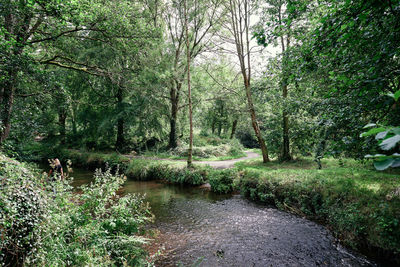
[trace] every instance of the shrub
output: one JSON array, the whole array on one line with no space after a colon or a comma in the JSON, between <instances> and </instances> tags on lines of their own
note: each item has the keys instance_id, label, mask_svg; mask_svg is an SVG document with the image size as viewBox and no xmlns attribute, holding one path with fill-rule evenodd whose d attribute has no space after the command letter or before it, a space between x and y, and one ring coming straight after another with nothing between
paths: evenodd
<instances>
[{"instance_id":1,"label":"shrub","mask_svg":"<svg viewBox=\"0 0 400 267\"><path fill-rule=\"evenodd\" d=\"M126 180L124 176L111 173L111 168L104 172L97 170L92 183L81 187L81 193L75 193L70 185L72 179L56 180L50 184L42 182L44 178L34 174L22 165L5 157L0 154L0 169L2 188L0 195L1 214L0 221L1 245L0 260L7 265L81 266L95 265L120 266L124 265L135 266L147 264L146 259L146 253L142 246L148 240L141 236L144 232L144 225L153 219L148 207L142 196L128 194L120 197L117 193Z\"/></svg>"},{"instance_id":2,"label":"shrub","mask_svg":"<svg viewBox=\"0 0 400 267\"><path fill-rule=\"evenodd\" d=\"M228 193L232 192L234 188L233 183L234 185L234 179L238 177L238 173L236 169L216 170L214 170L210 169L208 175L208 180L211 186L212 191L218 193Z\"/></svg>"},{"instance_id":3,"label":"shrub","mask_svg":"<svg viewBox=\"0 0 400 267\"><path fill-rule=\"evenodd\" d=\"M199 168L187 169L186 167L180 166L167 165L167 163L159 162L152 162L148 160L136 159L132 160L127 168L126 174L131 178L137 180L164 180L169 182L178 184L199 185L204 184L206 179L206 172L203 168Z\"/></svg>"},{"instance_id":4,"label":"shrub","mask_svg":"<svg viewBox=\"0 0 400 267\"><path fill-rule=\"evenodd\" d=\"M42 189L42 182L40 178L34 175L28 170L26 165L6 157L0 153L0 186L2 190L0 192L0 254L0 262L7 263L13 266L20 265L24 262L25 258L34 254L35 249L40 242L39 232L37 227L43 219L43 214L45 213L47 205L47 198Z\"/></svg>"}]
</instances>

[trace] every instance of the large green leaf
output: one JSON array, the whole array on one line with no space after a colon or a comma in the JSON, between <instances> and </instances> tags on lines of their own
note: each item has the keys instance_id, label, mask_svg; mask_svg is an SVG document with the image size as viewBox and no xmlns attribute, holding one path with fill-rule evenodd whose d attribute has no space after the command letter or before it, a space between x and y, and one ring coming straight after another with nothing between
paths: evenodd
<instances>
[{"instance_id":1,"label":"large green leaf","mask_svg":"<svg viewBox=\"0 0 400 267\"><path fill-rule=\"evenodd\" d=\"M394 159L394 161L391 165L391 167L395 168L396 167L400 167L400 159Z\"/></svg>"},{"instance_id":2,"label":"large green leaf","mask_svg":"<svg viewBox=\"0 0 400 267\"><path fill-rule=\"evenodd\" d=\"M387 134L389 131L390 130L386 130L386 131L381 132L376 135L375 139L378 140L385 138Z\"/></svg>"},{"instance_id":3,"label":"large green leaf","mask_svg":"<svg viewBox=\"0 0 400 267\"><path fill-rule=\"evenodd\" d=\"M371 129L367 132L365 132L360 135L360 137L364 137L377 134L378 133L386 131L386 129L382 127L378 127L380 128L373 128Z\"/></svg>"},{"instance_id":4,"label":"large green leaf","mask_svg":"<svg viewBox=\"0 0 400 267\"><path fill-rule=\"evenodd\" d=\"M395 160L393 158L389 158L381 161L376 161L375 160L374 165L377 170L384 170L391 166L392 164Z\"/></svg>"},{"instance_id":5,"label":"large green leaf","mask_svg":"<svg viewBox=\"0 0 400 267\"><path fill-rule=\"evenodd\" d=\"M396 91L393 95L393 93L389 93L388 96L394 98L395 102L396 100L397 102L400 97L400 90Z\"/></svg>"},{"instance_id":6,"label":"large green leaf","mask_svg":"<svg viewBox=\"0 0 400 267\"><path fill-rule=\"evenodd\" d=\"M366 125L362 128L366 129L365 128L375 127L377 125L374 123L370 123Z\"/></svg>"},{"instance_id":7,"label":"large green leaf","mask_svg":"<svg viewBox=\"0 0 400 267\"><path fill-rule=\"evenodd\" d=\"M380 145L381 149L385 150L389 150L395 147L396 145L400 140L400 135L396 135L394 136L384 140Z\"/></svg>"}]
</instances>

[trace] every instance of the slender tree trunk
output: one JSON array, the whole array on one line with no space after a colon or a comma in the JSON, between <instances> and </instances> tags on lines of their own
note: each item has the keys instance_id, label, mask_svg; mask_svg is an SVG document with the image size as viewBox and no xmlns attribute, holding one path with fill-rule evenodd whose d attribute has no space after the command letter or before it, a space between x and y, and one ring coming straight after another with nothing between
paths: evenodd
<instances>
[{"instance_id":1,"label":"slender tree trunk","mask_svg":"<svg viewBox=\"0 0 400 267\"><path fill-rule=\"evenodd\" d=\"M249 34L250 22L250 4L249 0L237 1L239 0L229 0L230 6L232 31L234 36L238 59L239 59L248 105L249 112L251 117L252 125L259 144L261 148L264 163L269 162L268 151L261 133L257 120L254 106L252 98L250 83L251 75L250 52L250 38Z\"/></svg>"},{"instance_id":2,"label":"slender tree trunk","mask_svg":"<svg viewBox=\"0 0 400 267\"><path fill-rule=\"evenodd\" d=\"M118 150L122 150L124 147L125 140L124 139L124 120L120 115L117 121L117 132L116 149ZM120 110L122 104L123 98L123 89L119 86L117 94L117 106Z\"/></svg>"},{"instance_id":3,"label":"slender tree trunk","mask_svg":"<svg viewBox=\"0 0 400 267\"><path fill-rule=\"evenodd\" d=\"M187 51L186 50L187 56L187 80L188 88L189 120L190 128L189 145L188 154L187 167L192 167L192 160L193 140L193 129L192 108L191 90L190 75L190 47L189 42L188 25L187 4L187 0L185 0L184 4L185 14L186 45Z\"/></svg>"},{"instance_id":4,"label":"slender tree trunk","mask_svg":"<svg viewBox=\"0 0 400 267\"><path fill-rule=\"evenodd\" d=\"M60 142L61 144L65 144L66 142L66 123L67 113L65 109L64 108L60 108L59 111L59 124Z\"/></svg>"},{"instance_id":5,"label":"slender tree trunk","mask_svg":"<svg viewBox=\"0 0 400 267\"><path fill-rule=\"evenodd\" d=\"M170 90L171 112L170 121L170 127L169 142L168 146L171 150L177 147L177 117L178 113L179 97L179 91L182 83L178 83L176 88L173 86Z\"/></svg>"},{"instance_id":6,"label":"slender tree trunk","mask_svg":"<svg viewBox=\"0 0 400 267\"><path fill-rule=\"evenodd\" d=\"M290 39L287 35L287 43L285 48L285 43L283 35L281 36L282 58L283 56L282 63L282 83L281 81L282 94L284 102L282 114L282 128L283 132L282 137L282 145L281 150L280 161L290 161L292 158L290 154L289 128L289 121L288 114L286 110L286 101L288 93L288 82L286 66L286 55L285 53L290 44ZM282 24L282 11L280 5L278 15L279 23Z\"/></svg>"},{"instance_id":7,"label":"slender tree trunk","mask_svg":"<svg viewBox=\"0 0 400 267\"><path fill-rule=\"evenodd\" d=\"M282 115L283 121L282 119L283 138L281 154L280 159L282 161L288 161L292 159L291 155L290 154L289 131L289 123L288 114L286 110L286 106L284 106L283 109ZM286 100L288 91L287 90L287 80L288 79L284 78L282 84L282 95L284 100Z\"/></svg>"},{"instance_id":8,"label":"slender tree trunk","mask_svg":"<svg viewBox=\"0 0 400 267\"><path fill-rule=\"evenodd\" d=\"M0 146L8 137L10 132L11 126L11 115L13 107L14 98L16 77L17 75L16 71L10 71L8 78L9 80L5 82L4 87L2 90L1 99L0 117L1 122L0 129Z\"/></svg>"},{"instance_id":9,"label":"slender tree trunk","mask_svg":"<svg viewBox=\"0 0 400 267\"><path fill-rule=\"evenodd\" d=\"M235 135L237 125L238 121L239 120L235 119L232 124L232 128L231 132L230 139L234 139L233 138Z\"/></svg>"},{"instance_id":10,"label":"slender tree trunk","mask_svg":"<svg viewBox=\"0 0 400 267\"><path fill-rule=\"evenodd\" d=\"M214 118L211 125L212 134L216 133L215 132L215 130L216 122Z\"/></svg>"},{"instance_id":11,"label":"slender tree trunk","mask_svg":"<svg viewBox=\"0 0 400 267\"><path fill-rule=\"evenodd\" d=\"M72 117L71 115L72 123L72 132L74 136L77 134L76 116L76 111L77 113L76 109L75 104L72 108Z\"/></svg>"},{"instance_id":12,"label":"slender tree trunk","mask_svg":"<svg viewBox=\"0 0 400 267\"><path fill-rule=\"evenodd\" d=\"M117 122L117 134L116 147L118 150L122 150L124 147L125 140L124 139L124 119L120 118L119 118Z\"/></svg>"},{"instance_id":13,"label":"slender tree trunk","mask_svg":"<svg viewBox=\"0 0 400 267\"><path fill-rule=\"evenodd\" d=\"M265 163L270 161L269 159L267 147L266 148L265 142L263 138L257 121L256 116L254 105L252 99L250 88L250 86L247 79L246 81L245 79L245 86L248 103L249 110L251 118L253 128L259 144L262 152L263 158L263 162Z\"/></svg>"}]
</instances>

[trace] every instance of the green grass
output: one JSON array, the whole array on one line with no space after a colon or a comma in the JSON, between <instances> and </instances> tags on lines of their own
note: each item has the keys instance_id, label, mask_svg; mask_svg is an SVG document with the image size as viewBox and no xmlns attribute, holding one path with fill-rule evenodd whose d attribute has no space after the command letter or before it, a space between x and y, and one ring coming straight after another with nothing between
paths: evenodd
<instances>
[{"instance_id":1,"label":"green grass","mask_svg":"<svg viewBox=\"0 0 400 267\"><path fill-rule=\"evenodd\" d=\"M281 164L275 161L263 164L261 160L251 160L235 164L242 176L234 182L243 195L253 200L274 205L279 208L326 224L339 239L346 245L362 251L378 252L382 255L391 255L396 263L400 263L400 178L399 171L379 172L373 169L371 161L363 164L354 160L348 160L324 159L322 163L324 168L320 170L316 170L316 165L311 158L307 158Z\"/></svg>"},{"instance_id":2,"label":"green grass","mask_svg":"<svg viewBox=\"0 0 400 267\"><path fill-rule=\"evenodd\" d=\"M165 152L158 152L148 151L141 154L141 156L146 157L151 157L159 159L184 160L187 160L187 156L183 156L175 155ZM216 156L204 157L194 156L191 158L195 161L218 161L235 159L243 157L247 156L246 155L246 153L242 152L234 155L230 155Z\"/></svg>"}]
</instances>

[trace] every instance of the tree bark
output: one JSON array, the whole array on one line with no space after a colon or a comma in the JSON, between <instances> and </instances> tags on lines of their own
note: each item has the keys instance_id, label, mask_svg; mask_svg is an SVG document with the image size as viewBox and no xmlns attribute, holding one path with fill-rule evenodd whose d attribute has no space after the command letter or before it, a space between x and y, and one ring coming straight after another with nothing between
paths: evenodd
<instances>
[{"instance_id":1,"label":"tree bark","mask_svg":"<svg viewBox=\"0 0 400 267\"><path fill-rule=\"evenodd\" d=\"M16 77L16 73L12 72L10 73L9 74L9 81L7 81L4 87L1 98L2 102L1 104L2 106L0 115L1 119L0 132L0 144L2 144L8 137L10 132L11 126L11 115L13 106L15 90L14 84L15 84Z\"/></svg>"},{"instance_id":2,"label":"tree bark","mask_svg":"<svg viewBox=\"0 0 400 267\"><path fill-rule=\"evenodd\" d=\"M60 143L64 145L66 142L66 123L67 113L65 109L64 108L60 108L59 111L59 127L60 139Z\"/></svg>"},{"instance_id":3,"label":"tree bark","mask_svg":"<svg viewBox=\"0 0 400 267\"><path fill-rule=\"evenodd\" d=\"M170 92L171 111L170 118L170 127L169 142L168 147L169 149L173 149L177 147L177 120L179 100L179 92L181 87L181 83L177 83L175 87L171 87Z\"/></svg>"},{"instance_id":4,"label":"tree bark","mask_svg":"<svg viewBox=\"0 0 400 267\"><path fill-rule=\"evenodd\" d=\"M187 164L187 168L192 167L192 160L193 140L193 129L192 108L191 90L190 75L190 47L189 43L188 24L187 4L187 0L185 0L184 4L185 14L186 45L187 51L186 50L187 56L187 82L188 88L189 120L190 129L189 144L188 155Z\"/></svg>"},{"instance_id":5,"label":"tree bark","mask_svg":"<svg viewBox=\"0 0 400 267\"><path fill-rule=\"evenodd\" d=\"M288 93L288 81L286 67L286 55L285 53L290 44L290 39L289 34L286 39L287 43L285 48L285 43L283 35L280 37L281 41L282 55L282 80L281 84L282 92L282 96L284 101L282 115L282 145L281 150L280 161L289 161L293 158L290 154L289 128L289 121L288 114L286 110L286 101ZM282 24L282 10L280 5L278 11L279 11L278 15L279 23Z\"/></svg>"},{"instance_id":6,"label":"tree bark","mask_svg":"<svg viewBox=\"0 0 400 267\"><path fill-rule=\"evenodd\" d=\"M230 139L234 139L233 138L235 135L237 125L238 121L237 119L233 121L232 125L232 129Z\"/></svg>"},{"instance_id":7,"label":"tree bark","mask_svg":"<svg viewBox=\"0 0 400 267\"><path fill-rule=\"evenodd\" d=\"M116 149L118 150L122 150L124 147L125 142L124 137L124 120L122 116L120 115L117 121L117 132ZM118 108L122 108L121 107L123 99L123 89L119 86L117 94L117 104Z\"/></svg>"},{"instance_id":8,"label":"tree bark","mask_svg":"<svg viewBox=\"0 0 400 267\"><path fill-rule=\"evenodd\" d=\"M262 152L263 158L263 162L265 163L270 161L269 159L267 147L266 148L265 142L263 138L257 121L256 116L254 105L252 99L250 88L250 85L248 81L249 80L245 80L245 86L248 103L249 110L252 122L252 126L254 130L256 136Z\"/></svg>"},{"instance_id":9,"label":"tree bark","mask_svg":"<svg viewBox=\"0 0 400 267\"><path fill-rule=\"evenodd\" d=\"M77 133L76 117L76 113L77 113L75 105L72 108L72 117L71 115L72 123L72 132L75 137Z\"/></svg>"}]
</instances>

